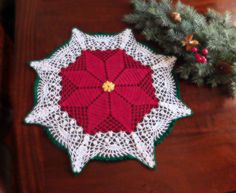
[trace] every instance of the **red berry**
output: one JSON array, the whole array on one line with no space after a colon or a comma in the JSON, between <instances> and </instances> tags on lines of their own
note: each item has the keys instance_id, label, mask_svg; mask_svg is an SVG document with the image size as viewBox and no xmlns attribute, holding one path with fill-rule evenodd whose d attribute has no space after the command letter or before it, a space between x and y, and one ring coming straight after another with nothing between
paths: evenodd
<instances>
[{"instance_id":1,"label":"red berry","mask_svg":"<svg viewBox=\"0 0 236 193\"><path fill-rule=\"evenodd\" d=\"M201 63L202 59L201 61L202 57L200 54L195 54L195 58L198 63Z\"/></svg>"},{"instance_id":2,"label":"red berry","mask_svg":"<svg viewBox=\"0 0 236 193\"><path fill-rule=\"evenodd\" d=\"M202 54L205 55L209 54L208 53L208 48L207 50L206 48L202 50Z\"/></svg>"},{"instance_id":3,"label":"red berry","mask_svg":"<svg viewBox=\"0 0 236 193\"><path fill-rule=\"evenodd\" d=\"M207 58L203 56L201 58L201 63L205 63L203 64L207 63Z\"/></svg>"},{"instance_id":4,"label":"red berry","mask_svg":"<svg viewBox=\"0 0 236 193\"><path fill-rule=\"evenodd\" d=\"M192 52L196 52L194 53L198 52L198 48L194 47L192 48Z\"/></svg>"}]
</instances>

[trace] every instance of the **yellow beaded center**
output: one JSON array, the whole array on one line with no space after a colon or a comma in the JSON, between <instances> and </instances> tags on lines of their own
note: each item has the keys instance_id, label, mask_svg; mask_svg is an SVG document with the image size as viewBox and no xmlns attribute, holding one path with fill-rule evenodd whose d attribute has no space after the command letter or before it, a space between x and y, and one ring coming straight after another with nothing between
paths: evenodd
<instances>
[{"instance_id":1,"label":"yellow beaded center","mask_svg":"<svg viewBox=\"0 0 236 193\"><path fill-rule=\"evenodd\" d=\"M103 83L102 87L105 93L106 92L112 92L115 88L115 84L109 81L107 81Z\"/></svg>"}]
</instances>

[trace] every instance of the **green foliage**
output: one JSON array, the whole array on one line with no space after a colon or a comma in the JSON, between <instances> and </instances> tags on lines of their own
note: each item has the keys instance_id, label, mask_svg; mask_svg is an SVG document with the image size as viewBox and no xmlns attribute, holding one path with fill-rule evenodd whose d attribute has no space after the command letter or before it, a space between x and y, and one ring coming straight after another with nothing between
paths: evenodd
<instances>
[{"instance_id":1,"label":"green foliage","mask_svg":"<svg viewBox=\"0 0 236 193\"><path fill-rule=\"evenodd\" d=\"M199 13L192 7L184 4L179 1L176 5L173 5L171 0L162 0L158 2L154 0L135 0L131 2L134 6L134 12L125 16L124 20L129 23L142 32L146 39L157 42L158 44L165 54L170 55L174 55L181 59L181 65L174 70L181 78L190 80L198 85L202 85L206 84L212 87L222 86L227 87L229 92L232 96L236 96L236 26L232 24L231 13L227 12L221 14L211 9L204 15ZM186 50L182 43L186 36L191 34L193 34L195 40L200 42L199 48L200 52L204 48L208 48L207 64L197 63L193 53ZM178 12L181 16L182 20L181 22L174 22L170 15L174 12ZM218 65L223 62L224 66Z\"/></svg>"}]
</instances>

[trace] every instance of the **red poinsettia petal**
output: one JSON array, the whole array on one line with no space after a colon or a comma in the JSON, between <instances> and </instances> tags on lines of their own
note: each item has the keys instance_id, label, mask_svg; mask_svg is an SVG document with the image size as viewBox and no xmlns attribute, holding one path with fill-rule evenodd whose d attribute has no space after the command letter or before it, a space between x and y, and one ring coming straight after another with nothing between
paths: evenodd
<instances>
[{"instance_id":1,"label":"red poinsettia petal","mask_svg":"<svg viewBox=\"0 0 236 193\"><path fill-rule=\"evenodd\" d=\"M157 105L158 102L156 98L152 97L145 93L145 91L139 87L135 86L131 86L127 87L117 87L115 90L118 94L125 98L126 100L130 102L130 104L139 105L143 105L147 104L152 105Z\"/></svg>"},{"instance_id":2,"label":"red poinsettia petal","mask_svg":"<svg viewBox=\"0 0 236 193\"><path fill-rule=\"evenodd\" d=\"M105 62L105 61L117 52L117 50L106 50L102 51L100 50L96 50L91 53L100 59Z\"/></svg>"},{"instance_id":3,"label":"red poinsettia petal","mask_svg":"<svg viewBox=\"0 0 236 193\"><path fill-rule=\"evenodd\" d=\"M109 102L108 93L104 93L100 96L89 106L88 110L88 114L89 120L88 127L86 131L86 132L91 133L93 133L94 128L105 119L108 117L110 111L109 106Z\"/></svg>"},{"instance_id":4,"label":"red poinsettia petal","mask_svg":"<svg viewBox=\"0 0 236 193\"><path fill-rule=\"evenodd\" d=\"M63 73L63 77L68 79L75 85L79 88L84 87L99 87L101 86L101 82L100 82L88 72L86 71L64 71Z\"/></svg>"},{"instance_id":5,"label":"red poinsettia petal","mask_svg":"<svg viewBox=\"0 0 236 193\"><path fill-rule=\"evenodd\" d=\"M98 96L98 95L102 93L101 89L99 88L95 88L97 89L79 89L77 90L66 99L67 100L61 101L60 106L79 106L87 106L91 104Z\"/></svg>"},{"instance_id":6,"label":"red poinsettia petal","mask_svg":"<svg viewBox=\"0 0 236 193\"><path fill-rule=\"evenodd\" d=\"M92 55L92 51L88 51L88 50L84 52L85 56L87 70L97 78L101 81L105 81L107 78L106 79L105 68L105 63L103 61L93 54Z\"/></svg>"},{"instance_id":7,"label":"red poinsettia petal","mask_svg":"<svg viewBox=\"0 0 236 193\"><path fill-rule=\"evenodd\" d=\"M131 105L125 101L125 99L114 92L112 92L111 95L111 113L114 118L118 121L125 127L125 131L130 132L132 132L133 128L131 127L132 121L132 112Z\"/></svg>"},{"instance_id":8,"label":"red poinsettia petal","mask_svg":"<svg viewBox=\"0 0 236 193\"><path fill-rule=\"evenodd\" d=\"M114 83L118 86L119 85L124 85L137 84L141 82L145 77L147 74L151 73L151 72L150 68L145 68L147 69L125 69L120 75Z\"/></svg>"},{"instance_id":9,"label":"red poinsettia petal","mask_svg":"<svg viewBox=\"0 0 236 193\"><path fill-rule=\"evenodd\" d=\"M117 50L117 52L111 56L106 61L106 68L108 76L108 80L110 81L114 81L115 77L116 79L122 71L124 67L124 60L123 51L121 50Z\"/></svg>"}]
</instances>

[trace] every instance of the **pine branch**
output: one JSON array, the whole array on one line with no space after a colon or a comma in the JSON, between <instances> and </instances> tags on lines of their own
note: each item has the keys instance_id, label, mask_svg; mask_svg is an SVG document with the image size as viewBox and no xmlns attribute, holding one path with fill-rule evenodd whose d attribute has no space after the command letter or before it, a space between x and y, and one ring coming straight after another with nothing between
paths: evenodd
<instances>
[{"instance_id":1,"label":"pine branch","mask_svg":"<svg viewBox=\"0 0 236 193\"><path fill-rule=\"evenodd\" d=\"M227 11L223 14L218 13L215 10L209 9L206 14L199 14L193 7L186 5L179 1L176 5L173 5L171 0L161 0L157 2L154 0L135 0L131 2L134 6L134 11L124 17L124 20L132 25L144 35L146 39L157 42L166 55L174 55L182 59L182 65L176 69L176 72L181 78L190 80L197 85L202 85L206 84L212 87L223 86L227 87L231 95L236 96L236 32L236 26L231 22L232 14ZM185 48L182 43L187 36L193 34L193 38L199 42L198 51L207 48L209 52L207 55L207 63L199 63L193 53ZM182 20L177 20L171 16L178 13Z\"/></svg>"}]
</instances>

